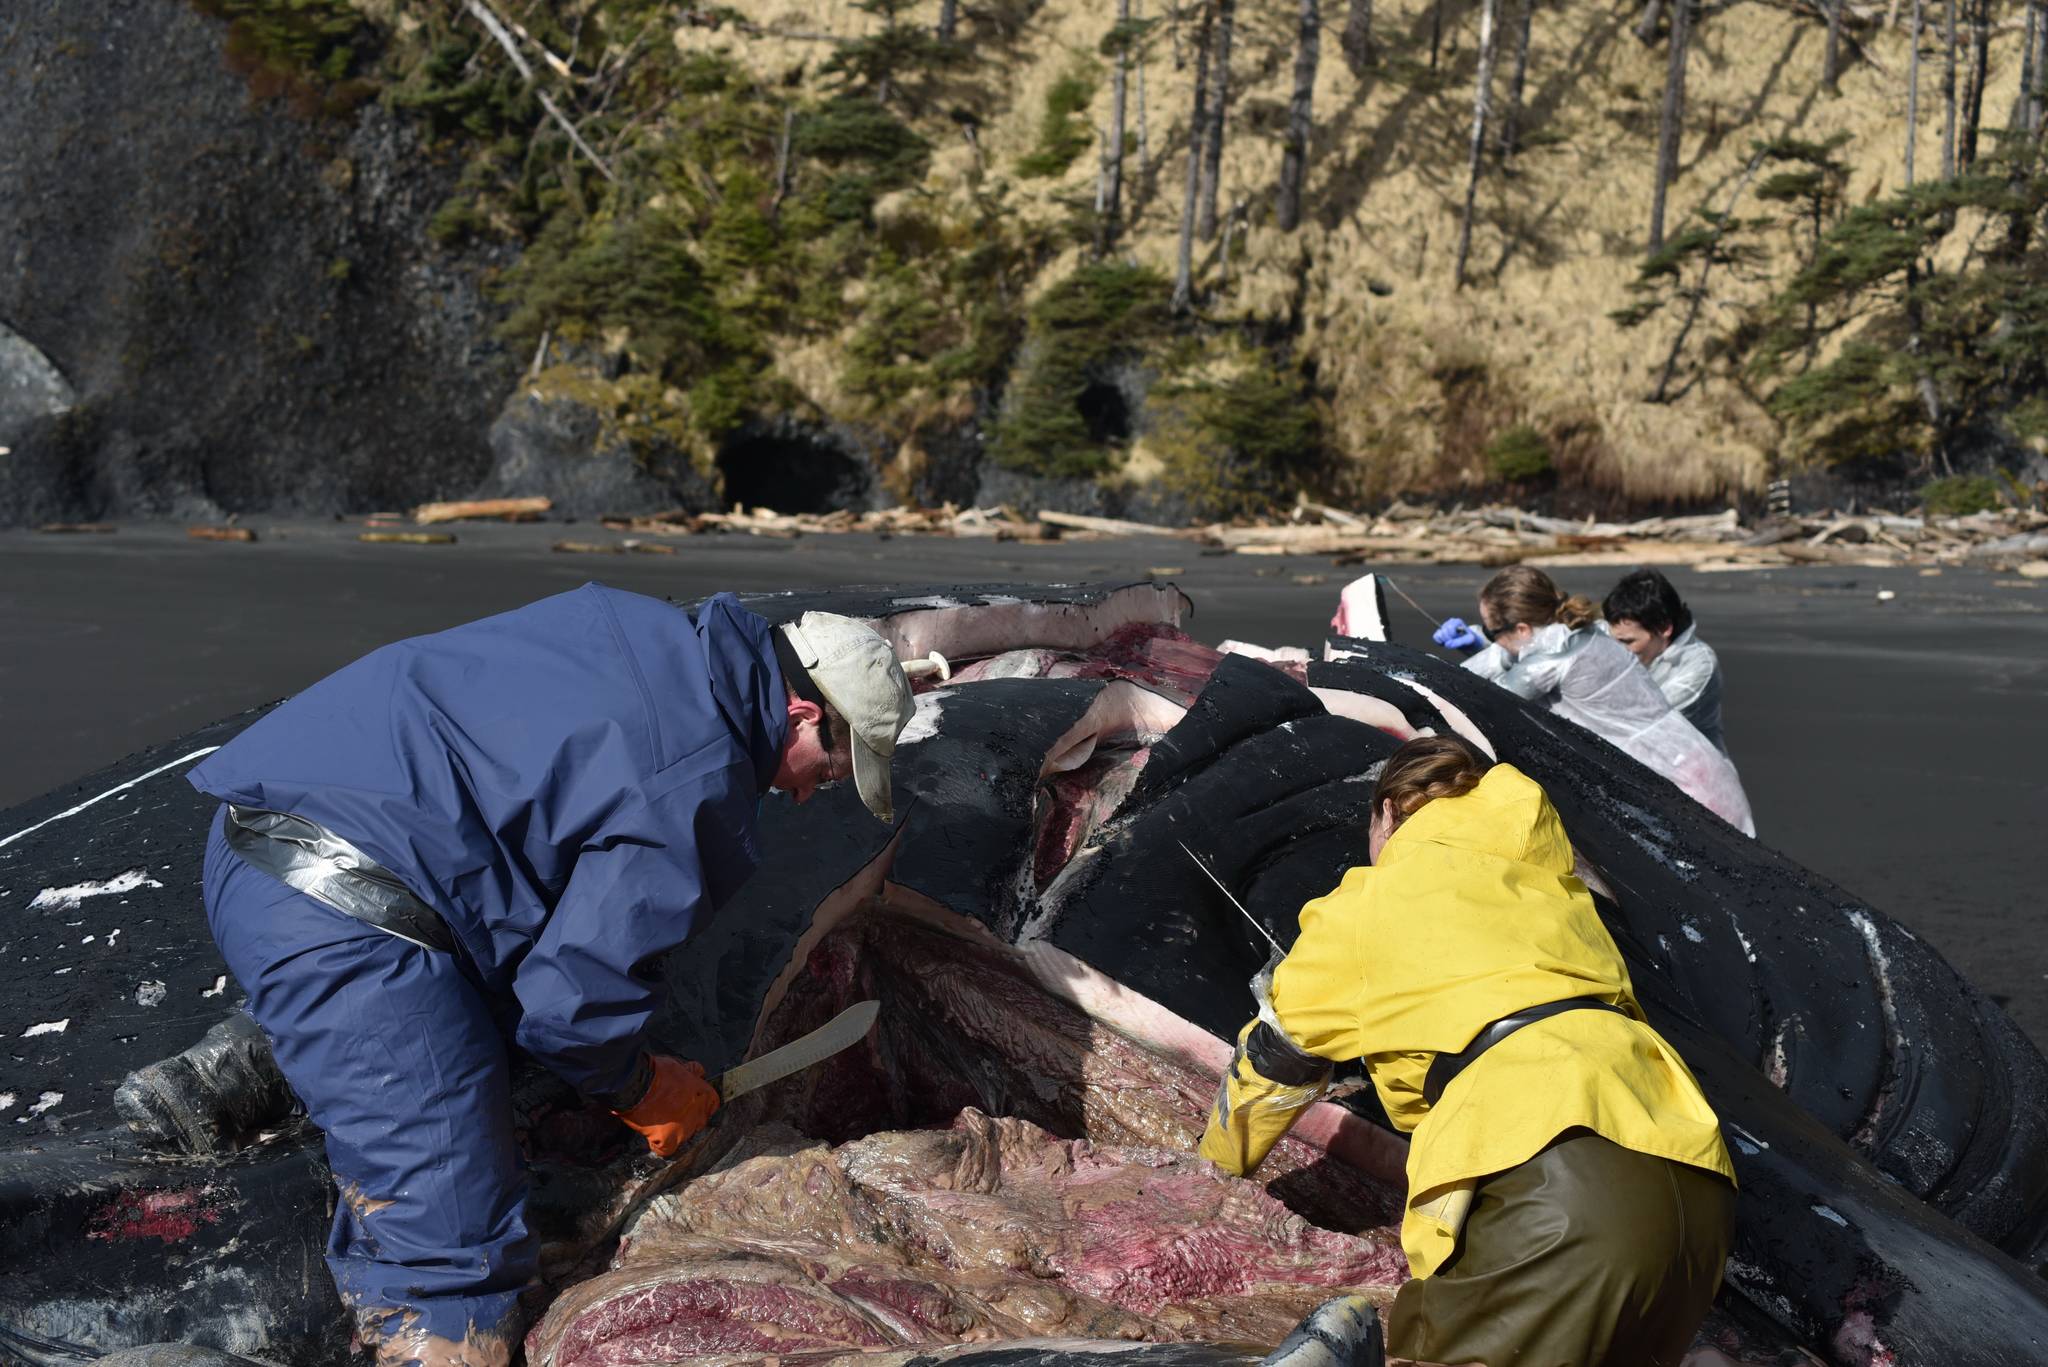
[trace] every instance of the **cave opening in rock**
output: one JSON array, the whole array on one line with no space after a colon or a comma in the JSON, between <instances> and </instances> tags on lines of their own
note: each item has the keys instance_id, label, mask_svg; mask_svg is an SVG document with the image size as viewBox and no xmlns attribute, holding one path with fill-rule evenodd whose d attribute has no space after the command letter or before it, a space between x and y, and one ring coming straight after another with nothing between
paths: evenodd
<instances>
[{"instance_id":1,"label":"cave opening in rock","mask_svg":"<svg viewBox=\"0 0 2048 1367\"><path fill-rule=\"evenodd\" d=\"M745 428L723 443L715 458L728 502L741 508L765 507L787 513L821 513L865 506L871 479L867 467L837 446L810 434Z\"/></svg>"},{"instance_id":2,"label":"cave opening in rock","mask_svg":"<svg viewBox=\"0 0 2048 1367\"><path fill-rule=\"evenodd\" d=\"M1114 383L1098 379L1090 381L1077 398L1076 403L1091 439L1098 442L1120 443L1130 440L1132 425L1130 409L1124 391Z\"/></svg>"}]
</instances>

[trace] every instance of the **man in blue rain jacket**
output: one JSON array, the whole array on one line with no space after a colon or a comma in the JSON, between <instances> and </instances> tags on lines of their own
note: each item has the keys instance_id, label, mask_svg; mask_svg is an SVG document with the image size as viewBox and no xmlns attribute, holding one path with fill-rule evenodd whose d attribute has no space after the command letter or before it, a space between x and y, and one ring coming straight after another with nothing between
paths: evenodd
<instances>
[{"instance_id":1,"label":"man in blue rain jacket","mask_svg":"<svg viewBox=\"0 0 2048 1367\"><path fill-rule=\"evenodd\" d=\"M649 964L734 894L755 868L757 804L772 785L803 799L819 784L852 775L871 810L890 819L889 755L912 709L909 685L886 641L859 621L816 612L779 629L720 594L691 615L662 601L593 584L489 619L384 647L291 698L192 771L192 784L221 801L203 867L208 922L287 1078L322 1131L340 1193L327 1261L380 1364L477 1367L508 1362L520 1331L517 1296L535 1274L537 1244L525 1221L526 1178L511 1126L508 1049L525 1051L670 1153L707 1121L718 1100L698 1064L649 1054L643 1039L657 991Z\"/></svg>"}]
</instances>

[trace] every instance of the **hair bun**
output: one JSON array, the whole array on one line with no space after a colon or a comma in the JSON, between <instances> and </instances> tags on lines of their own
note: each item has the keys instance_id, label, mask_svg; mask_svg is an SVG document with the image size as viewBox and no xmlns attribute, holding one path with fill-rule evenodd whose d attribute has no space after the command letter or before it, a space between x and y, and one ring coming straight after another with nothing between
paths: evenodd
<instances>
[{"instance_id":1,"label":"hair bun","mask_svg":"<svg viewBox=\"0 0 2048 1367\"><path fill-rule=\"evenodd\" d=\"M1386 763L1375 786L1371 807L1377 814L1387 802L1393 803L1397 824L1429 802L1441 798L1462 796L1476 787L1493 763L1461 736L1448 735L1413 738L1400 746Z\"/></svg>"}]
</instances>

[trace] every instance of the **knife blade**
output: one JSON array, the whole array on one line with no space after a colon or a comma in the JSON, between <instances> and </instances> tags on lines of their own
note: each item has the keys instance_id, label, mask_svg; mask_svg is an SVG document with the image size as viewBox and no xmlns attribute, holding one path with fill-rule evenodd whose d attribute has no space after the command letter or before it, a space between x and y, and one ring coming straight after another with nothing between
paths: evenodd
<instances>
[{"instance_id":1,"label":"knife blade","mask_svg":"<svg viewBox=\"0 0 2048 1367\"><path fill-rule=\"evenodd\" d=\"M1276 955L1284 956L1286 952L1267 929L1256 920L1221 880L1197 854L1182 841L1176 841L1188 856L1250 924L1260 933L1272 947Z\"/></svg>"},{"instance_id":2,"label":"knife blade","mask_svg":"<svg viewBox=\"0 0 2048 1367\"><path fill-rule=\"evenodd\" d=\"M718 1077L714 1083L722 1103L814 1065L864 1039L878 1017L880 1002L869 998L846 1009L825 1024L791 1042L738 1065Z\"/></svg>"}]
</instances>

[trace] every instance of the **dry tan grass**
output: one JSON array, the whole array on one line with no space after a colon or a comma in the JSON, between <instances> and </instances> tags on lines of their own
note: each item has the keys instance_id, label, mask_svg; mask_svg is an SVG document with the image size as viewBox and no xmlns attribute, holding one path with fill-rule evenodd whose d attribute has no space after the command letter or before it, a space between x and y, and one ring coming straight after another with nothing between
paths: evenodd
<instances>
[{"instance_id":1,"label":"dry tan grass","mask_svg":"<svg viewBox=\"0 0 2048 1367\"><path fill-rule=\"evenodd\" d=\"M1448 0L1439 75L1426 71L1429 0L1379 0L1380 67L1358 80L1337 51L1342 0L1326 0L1306 222L1292 235L1269 226L1292 71L1295 5L1239 0L1231 132L1222 167L1222 207L1245 202L1250 226L1234 248L1229 281L1218 288L1217 243L1196 247L1212 316L1285 316L1299 297L1305 350L1330 394L1331 426L1360 494L1480 476L1472 447L1488 432L1524 420L1566 438L1572 476L1635 499L1699 498L1759 484L1779 439L1771 422L1728 384L1710 381L1663 405L1646 401L1676 323L1660 319L1629 332L1610 321L1643 254L1665 49L1642 47L1630 33L1637 7L1577 0L1538 9L1523 128L1531 143L1508 174L1482 182L1468 288L1451 288L1477 32L1477 0ZM1903 29L1856 32L1837 96L1818 89L1823 30L1815 18L1757 2L1714 14L1698 29L1688 83L1690 110L1666 225L1670 233L1700 206L1724 207L1756 141L1788 133L1816 140L1846 132L1852 205L1901 185L1907 42ZM1016 179L1013 162L1033 146L1050 84L1081 60L1104 67L1092 114L1099 127L1109 116L1107 68L1094 53L1115 12L1105 2L996 0L975 13L1025 19L963 19L962 35L982 63L950 93L979 112L988 171L1012 179L1020 211L1050 221L1062 215L1056 196L1087 196L1098 168L1092 151L1057 182ZM1193 63L1176 66L1176 42L1163 25L1144 63L1149 168L1139 166L1135 77L1130 112L1126 252L1170 275L1176 246ZM818 69L830 44L683 28L679 45L723 49L768 77ZM852 35L878 22L844 5L754 0L746 13L765 29ZM975 158L937 110L923 127L939 150L924 190L942 204L963 196ZM1764 296L1795 264L1790 232L1766 234L1772 256L1754 279L1721 279L1716 317ZM1930 33L1923 63L1918 165L1923 178L1940 168L1939 52ZM2019 34L2001 31L1994 40L1984 123L2002 126L2017 86ZM791 378L828 409L838 400L829 353L807 348L790 356ZM1485 382L1450 396L1438 376L1478 370ZM1163 0L1140 0L1141 13L1161 14ZM1500 96L1512 61L1504 42Z\"/></svg>"}]
</instances>

